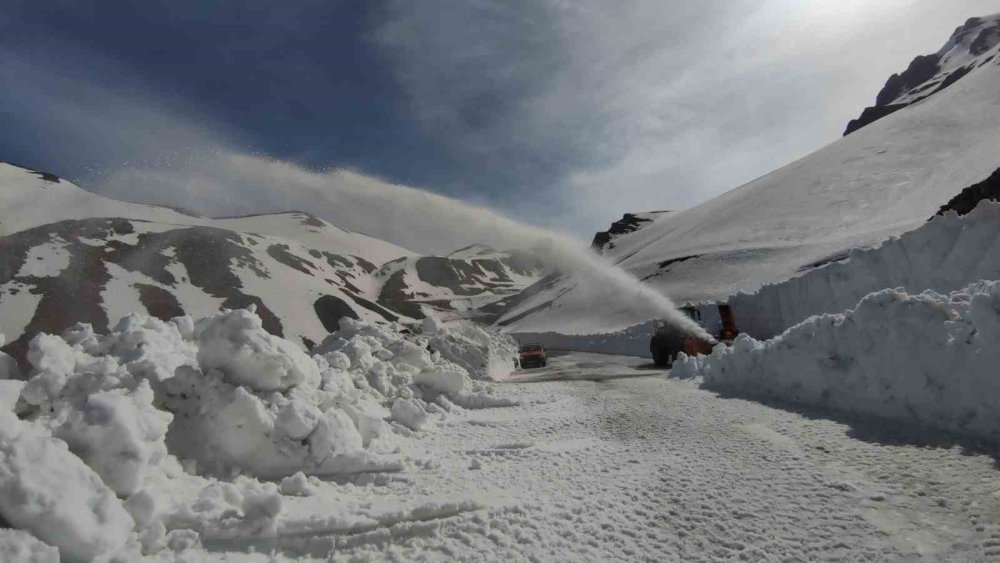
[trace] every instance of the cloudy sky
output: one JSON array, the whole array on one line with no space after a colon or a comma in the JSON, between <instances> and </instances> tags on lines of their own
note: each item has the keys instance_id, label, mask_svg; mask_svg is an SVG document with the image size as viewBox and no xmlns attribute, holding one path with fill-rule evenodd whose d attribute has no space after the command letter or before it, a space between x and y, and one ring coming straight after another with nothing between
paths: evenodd
<instances>
[{"instance_id":1,"label":"cloudy sky","mask_svg":"<svg viewBox=\"0 0 1000 563\"><path fill-rule=\"evenodd\" d=\"M227 214L302 206L291 192L249 185L244 174L228 180L210 156L239 154L313 171L348 170L351 178L369 178L371 191L387 183L414 186L498 210L506 215L584 239L626 211L688 208L838 139L848 121L870 104L886 79L917 55L936 51L966 18L1000 11L999 0L614 0L592 1L548 0L341 0L169 0L12 0L0 18L0 159L48 170L114 197L179 205L210 213Z\"/></svg>"}]
</instances>

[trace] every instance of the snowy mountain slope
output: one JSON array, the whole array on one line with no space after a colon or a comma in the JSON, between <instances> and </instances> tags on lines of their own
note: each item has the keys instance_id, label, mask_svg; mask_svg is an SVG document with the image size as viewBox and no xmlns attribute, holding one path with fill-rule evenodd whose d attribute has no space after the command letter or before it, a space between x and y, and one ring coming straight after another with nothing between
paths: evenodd
<instances>
[{"instance_id":1,"label":"snowy mountain slope","mask_svg":"<svg viewBox=\"0 0 1000 563\"><path fill-rule=\"evenodd\" d=\"M1000 13L995 15L981 18L971 18L964 24L956 29L946 44L936 53L916 57L902 74L893 74L876 98L876 105L865 109L861 116L848 124L845 136L902 108L925 99L947 88L958 81L977 66L991 62L995 54L988 54L1000 41Z\"/></svg>"},{"instance_id":2,"label":"snowy mountain slope","mask_svg":"<svg viewBox=\"0 0 1000 563\"><path fill-rule=\"evenodd\" d=\"M504 296L517 293L534 283L545 269L541 259L527 252L515 251L500 252L484 245L476 245L453 252L446 257L404 257L384 264L374 275L380 284L379 302L405 315L421 304L431 307L446 315L468 311L498 300Z\"/></svg>"},{"instance_id":3,"label":"snowy mountain slope","mask_svg":"<svg viewBox=\"0 0 1000 563\"><path fill-rule=\"evenodd\" d=\"M162 320L189 313L213 312L221 308L240 308L254 304L268 332L304 343L317 342L336 327L341 316L374 320L396 320L399 316L372 302L376 297L362 288L376 266L364 258L321 251L284 239L207 227L181 226L117 218L62 221L16 233L0 239L0 328L11 340L4 350L23 362L28 341L38 332L58 333L78 322L90 323L99 331L107 330L109 321L135 311L146 311Z\"/></svg>"},{"instance_id":4,"label":"snowy mountain slope","mask_svg":"<svg viewBox=\"0 0 1000 563\"><path fill-rule=\"evenodd\" d=\"M0 161L0 236L68 219L84 219L106 217L118 217L167 224L195 226L210 226L239 232L266 235L294 240L320 250L362 255L376 264L416 253L383 240L344 230L308 213L291 212L216 219L198 216L159 206L125 202L104 197L88 191L48 173L37 172Z\"/></svg>"},{"instance_id":5,"label":"snowy mountain slope","mask_svg":"<svg viewBox=\"0 0 1000 563\"><path fill-rule=\"evenodd\" d=\"M0 164L0 332L7 336L6 350L23 364L28 341L39 332L59 333L78 322L86 322L103 332L111 321L137 310L165 320L182 314L205 315L220 309L255 305L267 331L308 346L325 338L343 316L365 320L421 319L428 309L446 313L471 307L458 300L475 298L478 305L518 291L537 280L541 265L518 253L480 252L470 259L423 257L388 242L344 230L307 213L297 212L215 219L194 216L161 207L121 202L94 195L56 177Z\"/></svg>"},{"instance_id":6,"label":"snowy mountain slope","mask_svg":"<svg viewBox=\"0 0 1000 563\"><path fill-rule=\"evenodd\" d=\"M689 210L667 215L638 231L621 235L604 255L679 302L723 299L739 291L753 291L765 284L779 282L846 255L850 249L870 246L919 226L964 188L984 180L1000 166L1000 58L996 58L1000 45L972 57L974 68L945 90L890 115L795 162ZM574 299L574 280L566 278L500 314L499 322L511 331L560 331L573 324L568 311Z\"/></svg>"}]
</instances>

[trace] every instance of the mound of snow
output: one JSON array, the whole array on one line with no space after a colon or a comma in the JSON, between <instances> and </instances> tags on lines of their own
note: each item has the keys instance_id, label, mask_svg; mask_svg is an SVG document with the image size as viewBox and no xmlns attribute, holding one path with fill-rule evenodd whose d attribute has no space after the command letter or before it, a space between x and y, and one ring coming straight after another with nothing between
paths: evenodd
<instances>
[{"instance_id":1,"label":"mound of snow","mask_svg":"<svg viewBox=\"0 0 1000 563\"><path fill-rule=\"evenodd\" d=\"M499 380L509 375L513 370L517 352L517 344L511 337L495 332L488 332L477 326L470 323L459 323L446 330L438 330L428 335L430 347L439 353L443 358L460 366L470 373L475 379L486 379Z\"/></svg>"},{"instance_id":2,"label":"mound of snow","mask_svg":"<svg viewBox=\"0 0 1000 563\"><path fill-rule=\"evenodd\" d=\"M258 391L283 391L297 385L317 386L320 380L319 370L314 362L295 344L270 334L263 329L261 319L255 313L255 306L244 310L235 311L230 314L213 316L203 320L195 326L194 336L198 343L198 362L203 370L217 369L222 372L226 381L235 385L242 385Z\"/></svg>"},{"instance_id":3,"label":"mound of snow","mask_svg":"<svg viewBox=\"0 0 1000 563\"><path fill-rule=\"evenodd\" d=\"M506 404L453 357L475 368L477 378L490 371L490 354L512 354L512 340L467 326L435 326L428 336L396 323L371 323L345 318L311 357L293 343L266 333L253 309L221 312L196 322L186 316L164 321L140 315L125 316L108 335L96 334L89 325L76 325L59 336L40 334L30 342L28 357L33 370L27 383L1 380L2 402L0 413L0 514L8 522L58 549L64 560L82 561L113 554L132 559L164 549L185 550L205 539L220 540L250 534L263 538L276 533L282 515L282 494L308 496L314 487L311 476L401 469L394 440L431 427L430 421L457 407L476 408ZM20 535L0 538L0 551L35 549ZM257 479L281 479L281 486Z\"/></svg>"},{"instance_id":4,"label":"mound of snow","mask_svg":"<svg viewBox=\"0 0 1000 563\"><path fill-rule=\"evenodd\" d=\"M48 544L58 547L62 556L71 561L88 561L103 553L112 552L124 547L135 523L113 493L93 470L67 449L65 444L32 425L20 421L9 412L0 412L0 515L12 525L28 531Z\"/></svg>"},{"instance_id":5,"label":"mound of snow","mask_svg":"<svg viewBox=\"0 0 1000 563\"><path fill-rule=\"evenodd\" d=\"M767 397L917 423L931 427L993 439L1000 439L1000 412L995 407L1000 394L1000 346L1000 282L981 281L945 297L930 290L913 296L900 289L889 289L870 294L853 309L842 314L815 316L764 343L742 334L730 348L719 344L709 357L682 358L674 364L673 377L703 376L704 387L751 397Z\"/></svg>"}]
</instances>

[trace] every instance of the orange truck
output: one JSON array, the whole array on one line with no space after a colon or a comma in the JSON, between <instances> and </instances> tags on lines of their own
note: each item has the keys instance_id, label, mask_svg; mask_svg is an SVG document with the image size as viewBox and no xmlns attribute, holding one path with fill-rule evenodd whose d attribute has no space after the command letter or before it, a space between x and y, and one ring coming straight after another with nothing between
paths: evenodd
<instances>
[{"instance_id":1,"label":"orange truck","mask_svg":"<svg viewBox=\"0 0 1000 563\"><path fill-rule=\"evenodd\" d=\"M738 334L733 313L731 307L726 304L718 305L719 319L719 327L717 333L713 335L717 341L711 342L700 336L688 333L663 321L657 321L654 333L650 341L650 351L657 366L670 367L677 356L681 351L690 356L701 354L709 354L717 342L731 343ZM704 327L699 309L690 306L680 308L687 316Z\"/></svg>"},{"instance_id":2,"label":"orange truck","mask_svg":"<svg viewBox=\"0 0 1000 563\"><path fill-rule=\"evenodd\" d=\"M536 367L544 367L547 363L547 355L545 349L539 344L526 344L520 347L519 354L519 364L521 368Z\"/></svg>"}]
</instances>

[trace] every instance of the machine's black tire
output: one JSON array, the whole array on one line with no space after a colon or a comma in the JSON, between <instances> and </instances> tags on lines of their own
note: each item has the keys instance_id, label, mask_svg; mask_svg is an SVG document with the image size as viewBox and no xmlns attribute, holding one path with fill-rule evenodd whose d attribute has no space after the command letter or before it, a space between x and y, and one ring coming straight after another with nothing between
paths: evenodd
<instances>
[{"instance_id":1,"label":"machine's black tire","mask_svg":"<svg viewBox=\"0 0 1000 563\"><path fill-rule=\"evenodd\" d=\"M658 347L653 347L651 351L653 356L654 364L659 367L669 367L669 355L665 353L665 351Z\"/></svg>"}]
</instances>

